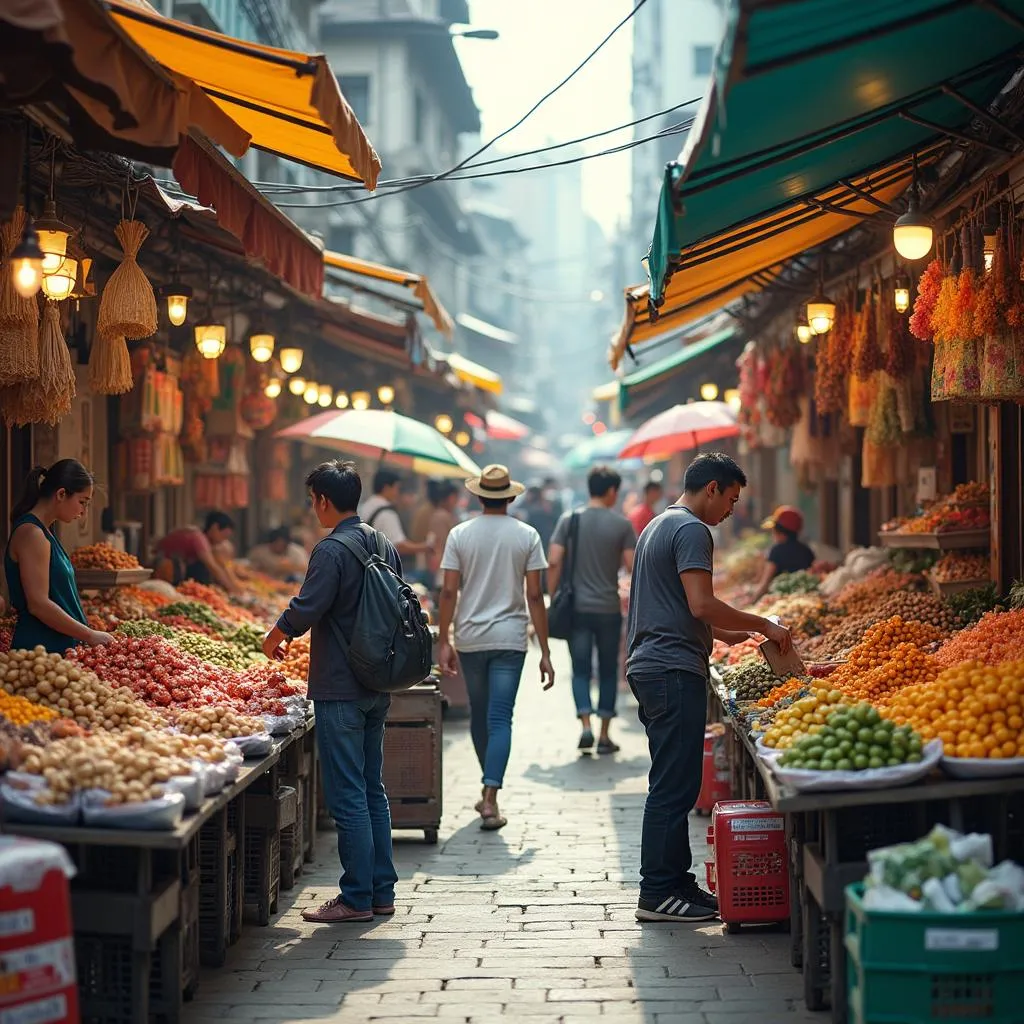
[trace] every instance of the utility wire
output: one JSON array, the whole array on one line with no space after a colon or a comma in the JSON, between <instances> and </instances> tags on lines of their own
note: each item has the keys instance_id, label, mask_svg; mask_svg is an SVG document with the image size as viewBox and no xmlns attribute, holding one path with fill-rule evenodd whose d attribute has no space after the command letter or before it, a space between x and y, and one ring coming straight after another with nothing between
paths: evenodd
<instances>
[{"instance_id":1,"label":"utility wire","mask_svg":"<svg viewBox=\"0 0 1024 1024\"><path fill-rule=\"evenodd\" d=\"M693 99L614 127L562 142L499 157L494 159L466 165L462 170L472 170L509 162L531 156L535 156L587 142L631 128L685 108L699 102L700 97ZM252 184L264 194L321 193L344 191L363 191L363 185L348 182L328 185L302 185L282 182L253 181ZM388 179L378 182L378 187L390 187L408 184L417 181L428 181L437 176L419 175L405 178Z\"/></svg>"},{"instance_id":2,"label":"utility wire","mask_svg":"<svg viewBox=\"0 0 1024 1024\"><path fill-rule=\"evenodd\" d=\"M424 181L412 183L404 188L385 194L392 195L418 188L424 185L449 178L519 127L530 117L549 99L560 90L586 66L614 36L622 27L628 23L648 0L637 0L636 4L625 17L620 20L592 51L556 85L546 93L523 115L515 123L481 146L448 170L429 177ZM343 205L352 205L368 202L378 197L375 193L356 199L350 200Z\"/></svg>"}]
</instances>

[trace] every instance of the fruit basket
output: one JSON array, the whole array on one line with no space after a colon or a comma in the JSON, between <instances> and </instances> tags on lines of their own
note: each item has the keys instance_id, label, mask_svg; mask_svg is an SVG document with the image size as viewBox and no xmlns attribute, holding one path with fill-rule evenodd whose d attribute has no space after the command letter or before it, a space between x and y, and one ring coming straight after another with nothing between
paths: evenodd
<instances>
[{"instance_id":1,"label":"fruit basket","mask_svg":"<svg viewBox=\"0 0 1024 1024\"><path fill-rule=\"evenodd\" d=\"M932 740L924 746L920 761L891 766L858 770L812 770L783 767L780 758L764 759L777 779L784 784L799 792L811 792L892 788L911 784L927 776L941 762L943 746L940 740Z\"/></svg>"},{"instance_id":2,"label":"fruit basket","mask_svg":"<svg viewBox=\"0 0 1024 1024\"><path fill-rule=\"evenodd\" d=\"M990 532L988 528L983 529L953 530L942 532L920 533L904 532L896 530L879 532L878 537L880 546L891 548L916 548L946 551L988 547L990 542Z\"/></svg>"},{"instance_id":3,"label":"fruit basket","mask_svg":"<svg viewBox=\"0 0 1024 1024\"><path fill-rule=\"evenodd\" d=\"M88 569L77 569L75 573L77 584L80 590L101 589L138 584L147 580L153 575L153 570L149 568L135 568L116 570Z\"/></svg>"}]
</instances>

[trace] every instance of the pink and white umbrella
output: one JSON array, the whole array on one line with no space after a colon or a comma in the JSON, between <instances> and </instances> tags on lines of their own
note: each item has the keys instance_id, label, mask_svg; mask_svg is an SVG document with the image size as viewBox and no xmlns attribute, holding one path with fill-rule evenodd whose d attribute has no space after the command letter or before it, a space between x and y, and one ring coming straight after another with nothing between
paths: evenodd
<instances>
[{"instance_id":1,"label":"pink and white umbrella","mask_svg":"<svg viewBox=\"0 0 1024 1024\"><path fill-rule=\"evenodd\" d=\"M678 405L648 420L636 430L619 453L619 459L642 458L648 461L666 459L678 452L690 451L717 440L738 436L740 430L733 412L726 403L701 401Z\"/></svg>"},{"instance_id":2,"label":"pink and white umbrella","mask_svg":"<svg viewBox=\"0 0 1024 1024\"><path fill-rule=\"evenodd\" d=\"M486 416L486 430L488 438L495 440L519 441L527 437L531 429L525 424L507 415L495 410L489 410Z\"/></svg>"}]
</instances>

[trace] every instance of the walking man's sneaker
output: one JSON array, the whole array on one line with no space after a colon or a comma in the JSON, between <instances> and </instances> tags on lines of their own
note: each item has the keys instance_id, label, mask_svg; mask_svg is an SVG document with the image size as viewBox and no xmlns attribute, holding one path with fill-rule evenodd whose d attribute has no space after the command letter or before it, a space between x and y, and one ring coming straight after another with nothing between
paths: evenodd
<instances>
[{"instance_id":1,"label":"walking man's sneaker","mask_svg":"<svg viewBox=\"0 0 1024 1024\"><path fill-rule=\"evenodd\" d=\"M718 915L717 909L687 899L681 896L670 896L659 902L640 899L635 914L636 920L643 922L666 922L689 923L702 922L715 919Z\"/></svg>"},{"instance_id":2,"label":"walking man's sneaker","mask_svg":"<svg viewBox=\"0 0 1024 1024\"><path fill-rule=\"evenodd\" d=\"M589 728L582 731L578 745L578 749L581 751L588 751L594 746L595 738L593 733Z\"/></svg>"}]
</instances>

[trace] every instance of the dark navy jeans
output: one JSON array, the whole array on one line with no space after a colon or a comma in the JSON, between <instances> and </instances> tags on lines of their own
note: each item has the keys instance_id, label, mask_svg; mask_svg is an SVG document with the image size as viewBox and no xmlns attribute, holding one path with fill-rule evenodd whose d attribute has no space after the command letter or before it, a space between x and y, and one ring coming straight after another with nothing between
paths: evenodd
<instances>
[{"instance_id":1,"label":"dark navy jeans","mask_svg":"<svg viewBox=\"0 0 1024 1024\"><path fill-rule=\"evenodd\" d=\"M515 702L526 655L523 651L496 650L458 653L469 696L471 713L470 730L473 743L482 771L483 786L502 787L511 747L511 728Z\"/></svg>"},{"instance_id":2,"label":"dark navy jeans","mask_svg":"<svg viewBox=\"0 0 1024 1024\"><path fill-rule=\"evenodd\" d=\"M659 902L667 897L683 893L695 883L688 831L688 815L695 805L701 787L708 687L704 677L692 672L673 670L654 673L629 673L628 683L639 704L639 718L647 733L651 758L649 790L644 809L641 845L641 899Z\"/></svg>"},{"instance_id":3,"label":"dark navy jeans","mask_svg":"<svg viewBox=\"0 0 1024 1024\"><path fill-rule=\"evenodd\" d=\"M572 689L577 716L593 714L592 692L593 655L596 647L598 670L598 697L597 716L602 719L615 718L619 675L619 659L622 624L621 612L603 613L575 611L569 645L572 664Z\"/></svg>"},{"instance_id":4,"label":"dark navy jeans","mask_svg":"<svg viewBox=\"0 0 1024 1024\"><path fill-rule=\"evenodd\" d=\"M335 822L342 873L339 884L343 902L354 910L393 905L397 874L393 865L390 809L382 781L384 728L391 697L383 693L357 700L315 701L316 733L326 805Z\"/></svg>"}]
</instances>

